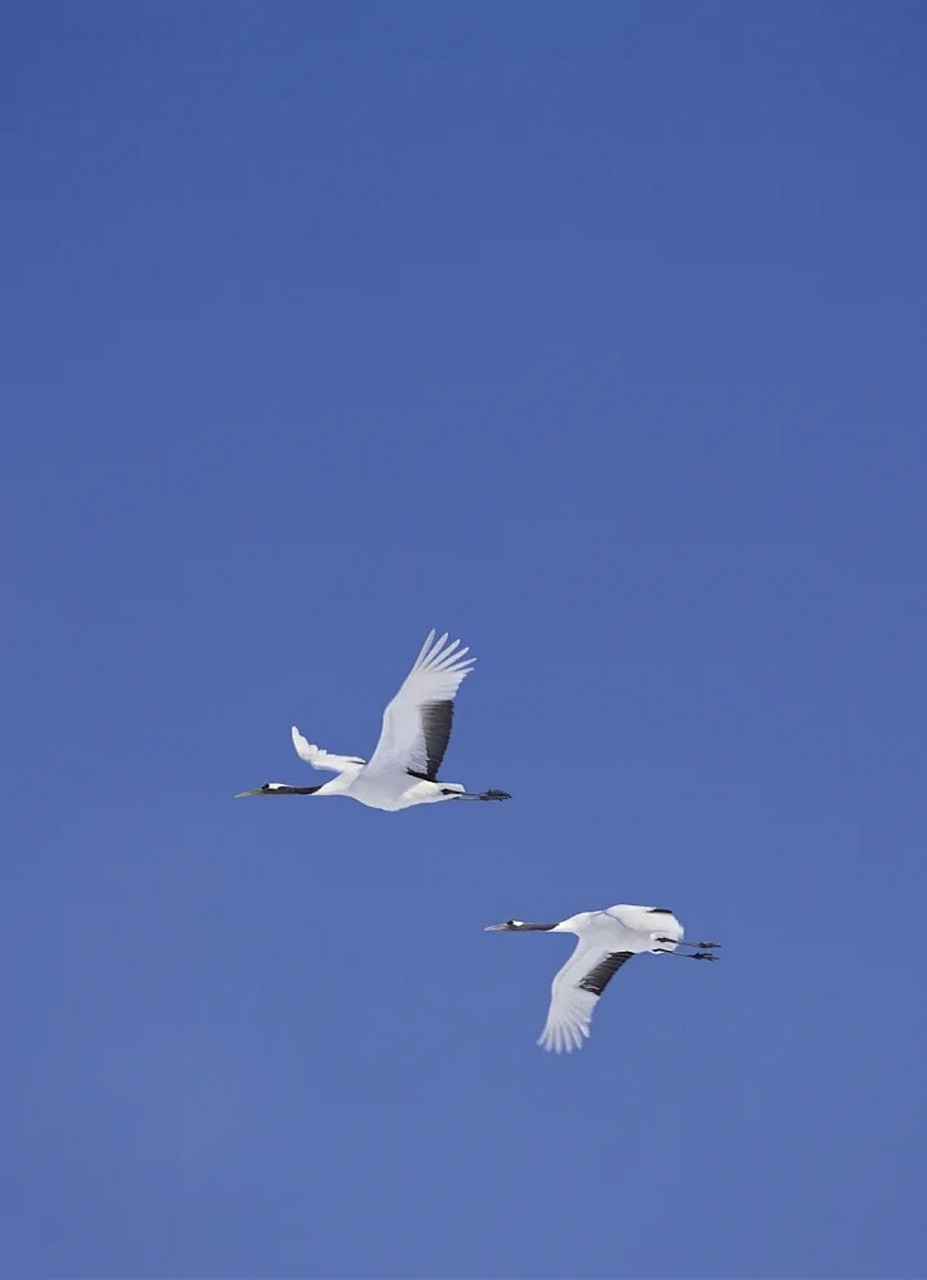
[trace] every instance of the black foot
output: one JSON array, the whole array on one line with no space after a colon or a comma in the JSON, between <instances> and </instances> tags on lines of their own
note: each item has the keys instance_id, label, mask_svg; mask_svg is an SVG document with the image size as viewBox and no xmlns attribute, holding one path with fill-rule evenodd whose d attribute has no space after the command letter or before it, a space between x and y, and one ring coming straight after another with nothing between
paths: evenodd
<instances>
[{"instance_id":1,"label":"black foot","mask_svg":"<svg viewBox=\"0 0 927 1280\"><path fill-rule=\"evenodd\" d=\"M484 801L495 800L506 800L512 798L511 794L500 790L491 789L479 794L479 798Z\"/></svg>"},{"instance_id":2,"label":"black foot","mask_svg":"<svg viewBox=\"0 0 927 1280\"><path fill-rule=\"evenodd\" d=\"M690 958L698 960L716 961L717 957L710 952L702 951L696 951L690 955Z\"/></svg>"}]
</instances>

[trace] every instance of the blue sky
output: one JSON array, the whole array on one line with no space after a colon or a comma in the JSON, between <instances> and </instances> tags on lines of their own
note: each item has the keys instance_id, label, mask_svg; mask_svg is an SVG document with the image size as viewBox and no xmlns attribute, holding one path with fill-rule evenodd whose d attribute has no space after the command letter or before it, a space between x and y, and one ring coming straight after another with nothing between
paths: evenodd
<instances>
[{"instance_id":1,"label":"blue sky","mask_svg":"<svg viewBox=\"0 0 927 1280\"><path fill-rule=\"evenodd\" d=\"M927 1274L924 973L925 533L924 12L916 3L460 3L72 4L14 5L1 54L8 364L0 520L5 540L3 962L5 990L3 1237L8 1273L29 1277L912 1277ZM290 723L333 751L370 753L382 712L431 626L462 636L480 660L464 687L444 777L512 791L513 803L380 814L343 801L232 802L232 793L272 778L318 782L291 752ZM723 964L635 961L608 988L584 1052L559 1060L534 1046L569 938L483 934L502 918L551 919L623 900L673 907L691 933L723 941Z\"/></svg>"}]
</instances>

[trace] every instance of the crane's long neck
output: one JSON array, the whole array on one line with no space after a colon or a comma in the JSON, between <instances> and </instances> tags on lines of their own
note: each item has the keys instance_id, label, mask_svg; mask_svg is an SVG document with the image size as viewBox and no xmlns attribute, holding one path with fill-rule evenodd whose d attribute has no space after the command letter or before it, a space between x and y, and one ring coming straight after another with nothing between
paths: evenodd
<instances>
[{"instance_id":1,"label":"crane's long neck","mask_svg":"<svg viewBox=\"0 0 927 1280\"><path fill-rule=\"evenodd\" d=\"M551 924L539 923L513 922L509 926L510 929L516 931L550 931L556 929L559 922L549 923Z\"/></svg>"},{"instance_id":2,"label":"crane's long neck","mask_svg":"<svg viewBox=\"0 0 927 1280\"><path fill-rule=\"evenodd\" d=\"M288 794L307 795L314 794L321 790L321 786L301 787L282 784L268 784L255 794L274 795L284 795Z\"/></svg>"}]
</instances>

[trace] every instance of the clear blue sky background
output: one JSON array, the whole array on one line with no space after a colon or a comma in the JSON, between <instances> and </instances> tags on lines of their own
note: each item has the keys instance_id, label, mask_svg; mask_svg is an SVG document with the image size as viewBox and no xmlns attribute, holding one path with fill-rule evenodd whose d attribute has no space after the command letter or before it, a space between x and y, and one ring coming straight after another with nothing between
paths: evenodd
<instances>
[{"instance_id":1,"label":"clear blue sky background","mask_svg":"<svg viewBox=\"0 0 927 1280\"><path fill-rule=\"evenodd\" d=\"M904 0L651 3L122 3L15 3L3 36L5 307L13 351L4 376L3 949L3 1273L19 1277L883 1277L927 1274L925 1215L925 533L924 7ZM480 659L461 693L445 778L512 790L513 803L380 814L343 801L232 802L233 792L272 779L319 781L291 753L290 723L330 749L369 754L386 704L431 625L463 637ZM608 988L584 1052L558 1059L535 1048L551 981L572 940L483 934L508 915L547 920L624 900L673 907L694 936L723 941L723 964L636 961Z\"/></svg>"}]
</instances>

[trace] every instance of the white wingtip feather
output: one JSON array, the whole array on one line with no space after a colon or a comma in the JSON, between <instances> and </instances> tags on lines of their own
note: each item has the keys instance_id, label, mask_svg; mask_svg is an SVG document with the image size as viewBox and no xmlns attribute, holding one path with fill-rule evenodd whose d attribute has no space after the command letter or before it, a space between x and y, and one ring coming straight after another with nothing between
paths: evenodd
<instances>
[{"instance_id":1,"label":"white wingtip feather","mask_svg":"<svg viewBox=\"0 0 927 1280\"><path fill-rule=\"evenodd\" d=\"M299 757L308 763L312 763L318 750L317 747L309 743L307 739L301 734L298 728L295 725L291 727L291 736L293 745L296 752Z\"/></svg>"}]
</instances>

